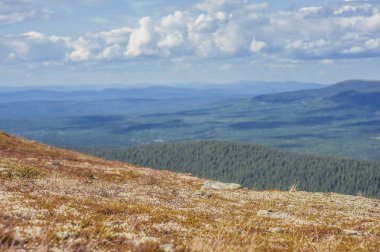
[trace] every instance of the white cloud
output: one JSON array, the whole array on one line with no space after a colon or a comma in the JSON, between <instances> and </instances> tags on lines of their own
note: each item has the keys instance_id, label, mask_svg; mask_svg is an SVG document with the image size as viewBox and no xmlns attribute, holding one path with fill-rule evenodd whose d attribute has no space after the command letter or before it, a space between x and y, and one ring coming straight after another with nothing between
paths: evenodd
<instances>
[{"instance_id":1,"label":"white cloud","mask_svg":"<svg viewBox=\"0 0 380 252\"><path fill-rule=\"evenodd\" d=\"M72 51L67 54L67 58L73 61L104 60L120 59L125 56L123 54L126 49L129 42L130 36L134 29L127 27L122 27L107 31L103 31L98 33L90 33L83 36L75 40L71 40L68 47Z\"/></svg>"},{"instance_id":2,"label":"white cloud","mask_svg":"<svg viewBox=\"0 0 380 252\"><path fill-rule=\"evenodd\" d=\"M191 25L191 29L193 32L202 33L211 33L215 32L218 28L218 20L217 20L213 17L211 15L203 14L202 14L197 17L197 19Z\"/></svg>"},{"instance_id":3,"label":"white cloud","mask_svg":"<svg viewBox=\"0 0 380 252\"><path fill-rule=\"evenodd\" d=\"M262 51L263 48L265 48L266 44L265 42L259 41L257 41L254 37L250 45L250 51L254 53L258 53Z\"/></svg>"},{"instance_id":4,"label":"white cloud","mask_svg":"<svg viewBox=\"0 0 380 252\"><path fill-rule=\"evenodd\" d=\"M215 41L221 52L228 55L235 55L247 51L249 44L247 43L249 38L248 37L244 30L244 26L234 22L230 22L230 23L220 30L215 34Z\"/></svg>"},{"instance_id":5,"label":"white cloud","mask_svg":"<svg viewBox=\"0 0 380 252\"><path fill-rule=\"evenodd\" d=\"M213 38L208 34L198 33L189 31L189 43L193 46L194 50L194 54L197 56L201 56L203 58L214 56L218 55L218 52L217 47Z\"/></svg>"},{"instance_id":6,"label":"white cloud","mask_svg":"<svg viewBox=\"0 0 380 252\"><path fill-rule=\"evenodd\" d=\"M305 40L297 40L293 41L286 45L286 48L289 49L297 49L308 50L316 48L320 48L328 45L330 43L323 39L318 39L320 40L303 41Z\"/></svg>"},{"instance_id":7,"label":"white cloud","mask_svg":"<svg viewBox=\"0 0 380 252\"><path fill-rule=\"evenodd\" d=\"M53 36L48 36L38 32L32 31L18 35L13 35L0 37L0 55L3 55L2 61L9 61L16 62L21 61L32 62L36 61L38 62L54 60L63 60L65 57L65 53L69 42L69 38L65 37Z\"/></svg>"},{"instance_id":8,"label":"white cloud","mask_svg":"<svg viewBox=\"0 0 380 252\"><path fill-rule=\"evenodd\" d=\"M370 4L364 3L359 3L361 4L351 5L344 5L337 9L333 12L336 15L349 15L347 16L354 15L358 15L356 14L364 15L368 15L372 14L375 9Z\"/></svg>"},{"instance_id":9,"label":"white cloud","mask_svg":"<svg viewBox=\"0 0 380 252\"><path fill-rule=\"evenodd\" d=\"M196 6L199 10L204 11L209 13L224 12L231 12L231 11L244 5L245 1L239 0L206 0L202 2L197 4Z\"/></svg>"},{"instance_id":10,"label":"white cloud","mask_svg":"<svg viewBox=\"0 0 380 252\"><path fill-rule=\"evenodd\" d=\"M27 0L0 0L0 26L23 22L30 19L47 19L52 16L52 12L44 6L43 1Z\"/></svg>"},{"instance_id":11,"label":"white cloud","mask_svg":"<svg viewBox=\"0 0 380 252\"><path fill-rule=\"evenodd\" d=\"M379 55L380 17L380 10L370 2L344 2L333 5L325 4L318 6L305 6L293 10L271 11L268 3L252 4L244 0L204 0L186 10L175 10L171 13L160 17L142 17L137 25L131 24L100 32L87 33L75 38L48 35L34 31L27 32L17 35L0 37L1 46L0 55L10 60L46 60L93 61L111 60L120 61L130 61L140 57L156 57L185 60L186 58L197 59L211 58L216 59L227 59L239 57L255 57L259 54L264 54L273 58L291 60L314 60L319 61L355 57L371 57ZM33 0L20 0L26 3ZM101 22L103 17L98 17Z\"/></svg>"},{"instance_id":12,"label":"white cloud","mask_svg":"<svg viewBox=\"0 0 380 252\"><path fill-rule=\"evenodd\" d=\"M0 25L4 25L9 24L21 22L29 18L34 16L34 13L32 12L17 12L19 13L14 13L0 14Z\"/></svg>"},{"instance_id":13,"label":"white cloud","mask_svg":"<svg viewBox=\"0 0 380 252\"><path fill-rule=\"evenodd\" d=\"M221 71L228 71L232 69L233 67L233 65L231 64L222 64L219 69Z\"/></svg>"},{"instance_id":14,"label":"white cloud","mask_svg":"<svg viewBox=\"0 0 380 252\"><path fill-rule=\"evenodd\" d=\"M365 49L359 46L355 46L353 47L352 47L348 49L345 49L341 52L344 54L354 54L361 53L365 51Z\"/></svg>"},{"instance_id":15,"label":"white cloud","mask_svg":"<svg viewBox=\"0 0 380 252\"><path fill-rule=\"evenodd\" d=\"M370 39L366 41L365 44L366 48L371 49L380 49L380 39Z\"/></svg>"},{"instance_id":16,"label":"white cloud","mask_svg":"<svg viewBox=\"0 0 380 252\"><path fill-rule=\"evenodd\" d=\"M25 42L24 41L12 40L14 41L9 41L9 43L7 44L10 49L11 49L9 55L10 58L14 59L18 57L23 57L27 55L29 53L30 49L29 45Z\"/></svg>"},{"instance_id":17,"label":"white cloud","mask_svg":"<svg viewBox=\"0 0 380 252\"><path fill-rule=\"evenodd\" d=\"M166 30L184 29L187 25L187 18L185 13L181 11L175 11L174 14L171 14L167 16L162 17L160 25Z\"/></svg>"},{"instance_id":18,"label":"white cloud","mask_svg":"<svg viewBox=\"0 0 380 252\"><path fill-rule=\"evenodd\" d=\"M265 10L269 8L269 4L267 2L263 2L263 3L254 4L250 4L246 7L251 11L255 11L254 12Z\"/></svg>"},{"instance_id":19,"label":"white cloud","mask_svg":"<svg viewBox=\"0 0 380 252\"><path fill-rule=\"evenodd\" d=\"M364 25L367 30L371 32L379 32L380 30L380 13L375 13L375 14L368 18L364 21Z\"/></svg>"},{"instance_id":20,"label":"white cloud","mask_svg":"<svg viewBox=\"0 0 380 252\"><path fill-rule=\"evenodd\" d=\"M172 33L167 35L164 39L159 42L158 42L157 46L160 48L168 49L169 48L176 47L180 46L183 41L183 38L181 33L179 32L174 32Z\"/></svg>"},{"instance_id":21,"label":"white cloud","mask_svg":"<svg viewBox=\"0 0 380 252\"><path fill-rule=\"evenodd\" d=\"M84 38L85 37L81 37L76 41L71 43L71 47L74 49L68 56L69 59L75 61L82 61L89 60L91 56L91 52L90 48L92 47L89 41Z\"/></svg>"},{"instance_id":22,"label":"white cloud","mask_svg":"<svg viewBox=\"0 0 380 252\"><path fill-rule=\"evenodd\" d=\"M29 32L21 34L23 35L29 38L29 39L36 40L41 40L41 41L46 39L46 36L43 34L35 31L31 31Z\"/></svg>"},{"instance_id":23,"label":"white cloud","mask_svg":"<svg viewBox=\"0 0 380 252\"><path fill-rule=\"evenodd\" d=\"M322 12L323 12L324 8L321 6L312 6L310 7L303 7L298 10L297 15L301 18L311 17L316 15Z\"/></svg>"},{"instance_id":24,"label":"white cloud","mask_svg":"<svg viewBox=\"0 0 380 252\"><path fill-rule=\"evenodd\" d=\"M101 32L98 34L92 34L93 39L99 39L103 41L106 45L115 44L124 44L128 43L130 36L130 34L135 30L129 27L120 27L122 28L113 29L109 31L105 31Z\"/></svg>"},{"instance_id":25,"label":"white cloud","mask_svg":"<svg viewBox=\"0 0 380 252\"><path fill-rule=\"evenodd\" d=\"M122 56L122 49L120 45L118 44L114 44L114 45L104 48L100 54L99 54L97 58L101 60L104 59L109 59L107 60L114 59L120 57L121 54Z\"/></svg>"},{"instance_id":26,"label":"white cloud","mask_svg":"<svg viewBox=\"0 0 380 252\"><path fill-rule=\"evenodd\" d=\"M97 24L106 24L111 23L111 20L107 18L101 17L97 17L99 16L91 18L91 21Z\"/></svg>"},{"instance_id":27,"label":"white cloud","mask_svg":"<svg viewBox=\"0 0 380 252\"><path fill-rule=\"evenodd\" d=\"M319 60L319 62L323 64L330 65L335 63L335 61L330 59L326 59L322 60Z\"/></svg>"},{"instance_id":28,"label":"white cloud","mask_svg":"<svg viewBox=\"0 0 380 252\"><path fill-rule=\"evenodd\" d=\"M155 33L152 22L151 18L145 17L140 19L139 23L141 28L136 29L131 33L129 43L125 55L128 57L135 57L145 55L150 55L154 54L155 49L153 44L155 37Z\"/></svg>"}]
</instances>

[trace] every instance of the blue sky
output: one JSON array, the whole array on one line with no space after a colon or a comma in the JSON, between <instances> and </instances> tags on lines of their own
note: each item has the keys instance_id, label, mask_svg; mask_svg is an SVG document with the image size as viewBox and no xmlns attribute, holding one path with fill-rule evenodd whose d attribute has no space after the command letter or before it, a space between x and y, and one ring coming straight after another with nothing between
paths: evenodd
<instances>
[{"instance_id":1,"label":"blue sky","mask_svg":"<svg viewBox=\"0 0 380 252\"><path fill-rule=\"evenodd\" d=\"M351 0L321 1L272 0L268 1L234 0L160 0L156 1L142 0L0 0L0 86L87 85L111 85L115 84L211 82L220 83L244 80L285 81L291 80L330 83L348 79L380 79L380 1Z\"/></svg>"}]
</instances>

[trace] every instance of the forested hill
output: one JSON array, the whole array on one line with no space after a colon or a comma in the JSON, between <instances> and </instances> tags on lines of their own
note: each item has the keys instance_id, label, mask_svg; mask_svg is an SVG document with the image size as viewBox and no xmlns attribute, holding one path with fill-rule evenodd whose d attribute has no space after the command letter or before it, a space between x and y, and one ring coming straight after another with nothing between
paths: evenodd
<instances>
[{"instance_id":1,"label":"forested hill","mask_svg":"<svg viewBox=\"0 0 380 252\"><path fill-rule=\"evenodd\" d=\"M160 144L148 145L130 148L113 149L99 148L85 148L80 151L107 159L118 160L159 169L167 169L180 172L189 172L197 176L230 182L239 183L247 187L257 189L287 189L293 184L299 182L299 190L330 192L337 192L349 194L356 194L361 193L365 195L380 197L380 162L372 161L362 161L329 157L322 157L288 152L257 145L215 141L205 141L201 142L190 142L170 144Z\"/></svg>"}]
</instances>

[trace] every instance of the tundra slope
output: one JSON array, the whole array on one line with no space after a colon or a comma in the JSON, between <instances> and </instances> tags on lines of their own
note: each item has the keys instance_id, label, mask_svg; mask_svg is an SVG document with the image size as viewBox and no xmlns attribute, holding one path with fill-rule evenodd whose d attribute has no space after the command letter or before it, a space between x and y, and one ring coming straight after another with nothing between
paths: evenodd
<instances>
[{"instance_id":1,"label":"tundra slope","mask_svg":"<svg viewBox=\"0 0 380 252\"><path fill-rule=\"evenodd\" d=\"M376 251L380 250L380 201L357 196L347 196L338 194L276 191L253 191L233 185L204 180L190 175L139 167L124 163L107 161L73 152L54 148L1 133L0 135L0 250L15 249L19 251L28 250L51 251L55 249L106 251L110 250L123 251L239 251Z\"/></svg>"}]
</instances>

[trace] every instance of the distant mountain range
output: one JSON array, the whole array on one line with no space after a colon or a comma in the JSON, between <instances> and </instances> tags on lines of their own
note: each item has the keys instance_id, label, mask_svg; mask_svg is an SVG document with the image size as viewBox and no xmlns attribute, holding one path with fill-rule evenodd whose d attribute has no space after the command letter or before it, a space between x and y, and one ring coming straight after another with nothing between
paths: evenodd
<instances>
[{"instance_id":1,"label":"distant mountain range","mask_svg":"<svg viewBox=\"0 0 380 252\"><path fill-rule=\"evenodd\" d=\"M6 119L9 118L16 119L20 117L25 118L32 118L41 117L45 118L65 116L122 115L126 116L179 111L197 108L201 105L205 106L211 103L231 99L237 99L250 97L255 95L280 92L284 91L317 88L322 86L318 84L293 82L279 83L253 83L242 82L234 84L226 85L197 85L196 88L185 87L155 86L140 88L128 88L124 89L116 88L111 88L100 90L54 90L19 88L15 91L11 89L0 90L0 118Z\"/></svg>"},{"instance_id":2,"label":"distant mountain range","mask_svg":"<svg viewBox=\"0 0 380 252\"><path fill-rule=\"evenodd\" d=\"M197 140L224 140L257 143L310 153L334 156L342 156L369 159L380 159L380 81L351 80L324 87L311 83L239 83L223 86L187 88L178 88L157 86L138 89L110 89L99 91L75 91L65 92L33 90L12 93L6 92L0 95L0 128L13 133L54 145L70 147L89 146L115 147L132 146L157 142L171 142Z\"/></svg>"},{"instance_id":3,"label":"distant mountain range","mask_svg":"<svg viewBox=\"0 0 380 252\"><path fill-rule=\"evenodd\" d=\"M0 87L0 103L14 102L19 101L23 102L30 101L83 101L105 100L120 99L162 99L204 97L221 96L218 98L242 97L246 97L265 94L301 90L314 89L323 87L323 85L314 83L290 82L245 82L247 81L228 84L183 84L177 87L173 86L155 85L144 87L135 87L123 88L117 87L101 89L88 89L88 88L72 90L71 88L58 87L54 88L40 87L36 88L20 87L16 88Z\"/></svg>"}]
</instances>

